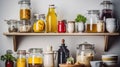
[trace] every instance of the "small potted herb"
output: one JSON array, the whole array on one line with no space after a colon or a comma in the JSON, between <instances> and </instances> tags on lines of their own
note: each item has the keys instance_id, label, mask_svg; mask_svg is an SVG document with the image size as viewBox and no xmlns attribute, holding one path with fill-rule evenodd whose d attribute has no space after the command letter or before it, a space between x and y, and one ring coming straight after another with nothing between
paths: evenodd
<instances>
[{"instance_id":1,"label":"small potted herb","mask_svg":"<svg viewBox=\"0 0 120 67\"><path fill-rule=\"evenodd\" d=\"M14 67L14 61L16 61L16 58L11 55L13 54L9 53L5 53L7 54L1 56L0 59L0 60L5 61L5 67Z\"/></svg>"},{"instance_id":2,"label":"small potted herb","mask_svg":"<svg viewBox=\"0 0 120 67\"><path fill-rule=\"evenodd\" d=\"M77 31L79 32L83 32L85 27L85 24L83 23L86 23L86 19L87 21L86 17L80 14L79 13L75 19L75 22L77 22Z\"/></svg>"}]
</instances>

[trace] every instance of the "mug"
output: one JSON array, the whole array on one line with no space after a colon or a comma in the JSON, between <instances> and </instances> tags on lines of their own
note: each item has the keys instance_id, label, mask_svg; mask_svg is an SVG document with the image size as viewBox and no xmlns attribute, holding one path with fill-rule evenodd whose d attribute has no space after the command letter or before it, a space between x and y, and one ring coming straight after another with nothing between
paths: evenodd
<instances>
[{"instance_id":1,"label":"mug","mask_svg":"<svg viewBox=\"0 0 120 67\"><path fill-rule=\"evenodd\" d=\"M102 67L103 66L103 62L101 61L90 61L91 67Z\"/></svg>"}]
</instances>

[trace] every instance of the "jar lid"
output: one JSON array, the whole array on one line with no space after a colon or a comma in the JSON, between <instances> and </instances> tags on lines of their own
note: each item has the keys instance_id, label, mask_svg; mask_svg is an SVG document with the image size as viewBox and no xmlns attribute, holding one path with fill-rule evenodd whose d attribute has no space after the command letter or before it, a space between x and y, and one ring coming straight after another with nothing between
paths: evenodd
<instances>
[{"instance_id":1,"label":"jar lid","mask_svg":"<svg viewBox=\"0 0 120 67\"><path fill-rule=\"evenodd\" d=\"M68 23L75 23L75 21L68 21Z\"/></svg>"},{"instance_id":2,"label":"jar lid","mask_svg":"<svg viewBox=\"0 0 120 67\"><path fill-rule=\"evenodd\" d=\"M104 1L100 4L102 5L109 4L109 5L114 4L110 1Z\"/></svg>"},{"instance_id":3,"label":"jar lid","mask_svg":"<svg viewBox=\"0 0 120 67\"><path fill-rule=\"evenodd\" d=\"M101 12L98 10L88 10L88 14L99 14Z\"/></svg>"},{"instance_id":4,"label":"jar lid","mask_svg":"<svg viewBox=\"0 0 120 67\"><path fill-rule=\"evenodd\" d=\"M26 50L19 50L18 49L17 54L21 54L26 55Z\"/></svg>"},{"instance_id":5,"label":"jar lid","mask_svg":"<svg viewBox=\"0 0 120 67\"><path fill-rule=\"evenodd\" d=\"M43 49L41 48L30 48L29 51L31 53L42 53L43 51Z\"/></svg>"},{"instance_id":6,"label":"jar lid","mask_svg":"<svg viewBox=\"0 0 120 67\"><path fill-rule=\"evenodd\" d=\"M18 4L26 4L30 5L31 4L30 1L26 1L22 0L23 1L19 1Z\"/></svg>"},{"instance_id":7,"label":"jar lid","mask_svg":"<svg viewBox=\"0 0 120 67\"><path fill-rule=\"evenodd\" d=\"M94 49L94 44L90 44L87 42L83 42L85 43L79 44L79 49Z\"/></svg>"}]
</instances>

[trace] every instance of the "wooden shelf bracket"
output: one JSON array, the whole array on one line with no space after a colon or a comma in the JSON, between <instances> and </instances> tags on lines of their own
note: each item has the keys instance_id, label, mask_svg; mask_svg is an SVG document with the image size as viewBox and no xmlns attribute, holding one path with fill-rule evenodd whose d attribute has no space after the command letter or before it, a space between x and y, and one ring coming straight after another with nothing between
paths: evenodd
<instances>
[{"instance_id":1,"label":"wooden shelf bracket","mask_svg":"<svg viewBox=\"0 0 120 67\"><path fill-rule=\"evenodd\" d=\"M17 51L18 47L17 40L17 36L14 35L13 37L13 41L14 51Z\"/></svg>"},{"instance_id":2,"label":"wooden shelf bracket","mask_svg":"<svg viewBox=\"0 0 120 67\"><path fill-rule=\"evenodd\" d=\"M108 51L108 44L109 36L104 36L104 51Z\"/></svg>"}]
</instances>

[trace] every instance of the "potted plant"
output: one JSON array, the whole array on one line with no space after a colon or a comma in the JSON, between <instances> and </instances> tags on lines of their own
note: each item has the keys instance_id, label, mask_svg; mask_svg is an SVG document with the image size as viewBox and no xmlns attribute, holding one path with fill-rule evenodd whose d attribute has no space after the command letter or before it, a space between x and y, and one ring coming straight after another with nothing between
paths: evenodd
<instances>
[{"instance_id":1,"label":"potted plant","mask_svg":"<svg viewBox=\"0 0 120 67\"><path fill-rule=\"evenodd\" d=\"M86 17L80 14L78 14L75 20L76 23L77 21L77 31L79 32L83 32L85 28L85 24L84 24L86 21L87 20Z\"/></svg>"},{"instance_id":2,"label":"potted plant","mask_svg":"<svg viewBox=\"0 0 120 67\"><path fill-rule=\"evenodd\" d=\"M5 61L5 67L14 67L14 61L16 61L16 58L11 55L10 53L6 53L6 54L1 56L0 59L3 61Z\"/></svg>"}]
</instances>

